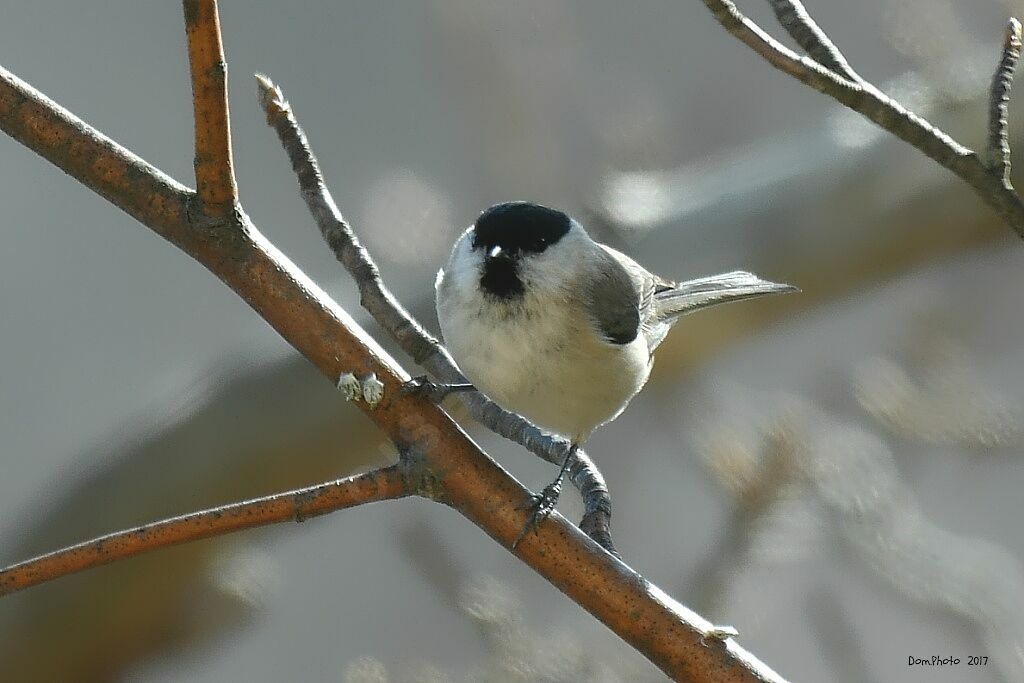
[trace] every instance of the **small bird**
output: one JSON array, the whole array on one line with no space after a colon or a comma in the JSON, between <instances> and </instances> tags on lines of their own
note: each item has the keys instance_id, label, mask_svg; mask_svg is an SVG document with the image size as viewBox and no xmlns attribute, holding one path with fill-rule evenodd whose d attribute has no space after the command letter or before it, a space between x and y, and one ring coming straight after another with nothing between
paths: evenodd
<instances>
[{"instance_id":1,"label":"small bird","mask_svg":"<svg viewBox=\"0 0 1024 683\"><path fill-rule=\"evenodd\" d=\"M436 278L436 307L444 343L471 385L434 385L460 390L476 388L500 406L570 440L571 445L557 478L533 502L534 514L523 533L553 510L572 456L596 428L615 419L648 381L654 352L681 315L714 305L764 295L798 291L790 285L765 281L748 272L737 271L676 283L652 274L623 253L593 240L579 223L561 211L527 202L508 202L489 207L456 241L448 261Z\"/></svg>"}]
</instances>

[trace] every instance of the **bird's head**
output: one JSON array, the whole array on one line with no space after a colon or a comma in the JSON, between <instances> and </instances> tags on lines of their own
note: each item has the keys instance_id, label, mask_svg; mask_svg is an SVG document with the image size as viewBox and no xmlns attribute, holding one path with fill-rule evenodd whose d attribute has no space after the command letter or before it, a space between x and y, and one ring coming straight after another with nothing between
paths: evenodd
<instances>
[{"instance_id":1,"label":"bird's head","mask_svg":"<svg viewBox=\"0 0 1024 683\"><path fill-rule=\"evenodd\" d=\"M509 202L495 205L483 212L470 230L470 243L472 252L480 264L479 284L482 291L500 299L514 299L522 297L532 273L541 270L540 265L544 263L543 271L554 274L548 263L571 256L571 250L566 250L566 243L573 241L577 234L584 234L581 227L564 212L528 202ZM559 271L570 264L561 264Z\"/></svg>"}]
</instances>

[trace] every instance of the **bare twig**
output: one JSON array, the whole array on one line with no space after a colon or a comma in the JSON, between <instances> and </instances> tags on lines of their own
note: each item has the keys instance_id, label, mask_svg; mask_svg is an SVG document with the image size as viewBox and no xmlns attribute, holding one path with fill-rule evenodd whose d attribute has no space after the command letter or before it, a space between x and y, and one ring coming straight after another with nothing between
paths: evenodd
<instances>
[{"instance_id":1,"label":"bare twig","mask_svg":"<svg viewBox=\"0 0 1024 683\"><path fill-rule=\"evenodd\" d=\"M810 58L844 78L856 82L862 80L851 67L845 57L824 31L812 19L800 0L768 0L780 24L790 35L808 54Z\"/></svg>"},{"instance_id":2,"label":"bare twig","mask_svg":"<svg viewBox=\"0 0 1024 683\"><path fill-rule=\"evenodd\" d=\"M424 367L444 382L457 383L466 382L447 350L401 305L383 282L378 267L342 215L325 183L318 161L282 90L264 75L257 74L259 101L266 114L268 123L275 129L297 175L301 193L325 240L338 260L352 276L360 291L362 305L416 363ZM519 443L547 461L561 465L570 445L567 440L545 433L517 414L504 410L477 392L461 393L460 398L476 420L499 435ZM580 527L610 552L615 552L610 533L610 497L603 477L587 455L579 450L568 474L581 493L586 508Z\"/></svg>"},{"instance_id":3,"label":"bare twig","mask_svg":"<svg viewBox=\"0 0 1024 683\"><path fill-rule=\"evenodd\" d=\"M974 151L959 143L925 119L910 111L863 79L852 80L834 72L811 57L799 55L777 41L739 11L731 0L702 0L722 26L773 66L820 92L830 96L921 151L968 183L984 201L990 205L1019 236L1024 237L1024 202L1014 190L1004 184L1002 176L991 169ZM786 15L788 24L787 30L806 36L825 35L816 24L799 26L808 17L805 10L798 12L793 0L772 0L777 15Z\"/></svg>"},{"instance_id":4,"label":"bare twig","mask_svg":"<svg viewBox=\"0 0 1024 683\"><path fill-rule=\"evenodd\" d=\"M231 151L227 90L227 69L222 44L216 0L187 0L183 2L193 94L195 129L195 156L194 160L197 189L203 214L213 218L223 218L231 213L238 198Z\"/></svg>"},{"instance_id":5,"label":"bare twig","mask_svg":"<svg viewBox=\"0 0 1024 683\"><path fill-rule=\"evenodd\" d=\"M250 528L289 521L301 522L309 518L368 503L404 497L411 494L404 475L398 465L330 482L204 510L117 532L75 545L10 566L0 571L0 596L22 590L55 578L154 550Z\"/></svg>"},{"instance_id":6,"label":"bare twig","mask_svg":"<svg viewBox=\"0 0 1024 683\"><path fill-rule=\"evenodd\" d=\"M1005 187L1012 190L1012 186L1010 174L1011 166L1008 124L1010 93L1013 77L1020 58L1022 43L1022 27L1020 21L1011 17L1006 27L1001 57L991 85L989 116L989 129L987 153L987 162L992 171L1000 177Z\"/></svg>"},{"instance_id":7,"label":"bare twig","mask_svg":"<svg viewBox=\"0 0 1024 683\"><path fill-rule=\"evenodd\" d=\"M375 375L383 385L384 400L373 407L363 400L356 404L397 446L401 455L397 469L409 493L450 505L508 549L529 515L520 506L530 493L486 455L439 408L421 397L399 395L407 374L350 317L259 233L239 206L215 222L186 210L199 197L125 150L6 71L0 70L0 128L133 216L204 265L234 291L333 382L345 372L364 377ZM678 603L603 549L556 513L519 544L514 554L605 624L674 679L710 683L749 683L784 680L738 645L732 637L718 638L714 626ZM157 537L144 534L123 556L141 553L160 544ZM208 12L199 12L195 19L216 26L215 4L208 0ZM82 566L59 567L50 578L70 573ZM254 510L252 525L261 519Z\"/></svg>"}]
</instances>

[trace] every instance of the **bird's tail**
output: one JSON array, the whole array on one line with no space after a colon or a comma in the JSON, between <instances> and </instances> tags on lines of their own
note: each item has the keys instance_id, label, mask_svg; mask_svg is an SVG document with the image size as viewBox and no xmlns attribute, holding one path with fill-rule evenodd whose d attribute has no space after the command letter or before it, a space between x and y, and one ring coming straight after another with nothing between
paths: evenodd
<instances>
[{"instance_id":1,"label":"bird's tail","mask_svg":"<svg viewBox=\"0 0 1024 683\"><path fill-rule=\"evenodd\" d=\"M734 271L678 283L674 287L655 293L654 300L656 315L659 320L668 322L693 311L723 303L751 298L764 295L797 292L801 290L791 285L766 281L751 273L743 271Z\"/></svg>"}]
</instances>

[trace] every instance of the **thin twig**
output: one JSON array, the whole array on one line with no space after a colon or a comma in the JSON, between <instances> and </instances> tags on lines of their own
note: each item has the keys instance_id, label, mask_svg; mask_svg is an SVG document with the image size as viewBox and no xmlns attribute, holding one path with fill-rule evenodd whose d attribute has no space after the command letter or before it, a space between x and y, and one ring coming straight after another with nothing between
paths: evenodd
<instances>
[{"instance_id":1,"label":"thin twig","mask_svg":"<svg viewBox=\"0 0 1024 683\"><path fill-rule=\"evenodd\" d=\"M230 142L230 129L227 93L227 69L222 44L216 0L183 0L193 94L195 129L195 177L202 213L212 218L222 218L231 214L238 199Z\"/></svg>"},{"instance_id":2,"label":"thin twig","mask_svg":"<svg viewBox=\"0 0 1024 683\"><path fill-rule=\"evenodd\" d=\"M376 376L383 386L385 399L374 407L362 400L355 404L395 443L401 455L399 468L410 492L451 506L508 549L529 515L520 506L530 493L475 445L441 409L423 398L398 394L408 376L355 321L264 238L239 207L218 222L186 210L198 195L180 186L17 79L0 70L0 128L141 221L194 258L229 286L332 382L345 372L361 377ZM672 678L703 683L780 683L784 680L729 638L718 638L713 625L675 601L603 549L556 513L537 526L515 550L515 555L619 635ZM127 554L138 554L150 547L141 541ZM68 566L58 576L76 570Z\"/></svg>"},{"instance_id":3,"label":"thin twig","mask_svg":"<svg viewBox=\"0 0 1024 683\"><path fill-rule=\"evenodd\" d=\"M986 161L994 173L1001 178L1004 186L1012 191L1011 174L1011 153L1009 141L1008 124L1010 94L1014 74L1020 58L1022 43L1022 23L1013 17L1008 22L1005 32L1001 57L991 85L990 98L987 157Z\"/></svg>"},{"instance_id":4,"label":"thin twig","mask_svg":"<svg viewBox=\"0 0 1024 683\"><path fill-rule=\"evenodd\" d=\"M780 24L807 53L810 58L838 75L851 81L857 82L862 79L852 68L843 54L827 35L810 16L800 0L768 0Z\"/></svg>"},{"instance_id":5,"label":"thin twig","mask_svg":"<svg viewBox=\"0 0 1024 683\"><path fill-rule=\"evenodd\" d=\"M376 264L342 215L325 183L318 161L282 90L266 76L257 73L259 101L267 117L268 124L275 129L297 176L301 193L325 240L337 259L351 274L359 289L361 304L414 361L445 382L456 383L466 382L447 350L406 310L385 285ZM517 414L506 411L476 391L459 395L474 419L501 436L517 442L545 460L560 465L571 444L567 440L547 434ZM580 527L610 552L615 552L610 533L610 498L604 478L587 455L578 450L568 475L582 495L586 508Z\"/></svg>"},{"instance_id":6,"label":"thin twig","mask_svg":"<svg viewBox=\"0 0 1024 683\"><path fill-rule=\"evenodd\" d=\"M0 571L0 596L22 590L55 578L154 550L250 528L290 521L301 522L309 518L368 503L404 497L411 493L404 474L398 466L391 466L351 477L192 513L113 533L9 566Z\"/></svg>"},{"instance_id":7,"label":"thin twig","mask_svg":"<svg viewBox=\"0 0 1024 683\"><path fill-rule=\"evenodd\" d=\"M1014 190L1005 186L1001 177L991 171L975 152L956 141L928 121L907 109L864 80L852 81L835 73L808 56L800 56L777 41L739 11L731 0L702 0L717 21L730 33L753 50L771 65L814 89L835 99L921 151L968 183L984 201L990 205L1019 236L1024 237L1024 202ZM782 3L792 6L792 0L777 0ZM800 21L794 9L794 21Z\"/></svg>"}]
</instances>

